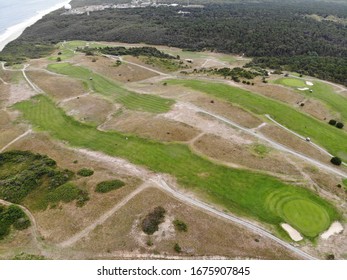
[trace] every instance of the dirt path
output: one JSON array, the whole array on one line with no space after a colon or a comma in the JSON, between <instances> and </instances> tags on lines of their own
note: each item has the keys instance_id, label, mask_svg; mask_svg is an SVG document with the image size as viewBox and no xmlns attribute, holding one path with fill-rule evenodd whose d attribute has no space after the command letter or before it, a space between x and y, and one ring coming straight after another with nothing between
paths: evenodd
<instances>
[{"instance_id":1,"label":"dirt path","mask_svg":"<svg viewBox=\"0 0 347 280\"><path fill-rule=\"evenodd\" d=\"M0 153L2 153L4 151L10 146L19 140L25 137L31 133L32 133L32 129L30 129L28 130L22 134L20 135L16 138L10 142L2 148L0 149Z\"/></svg>"},{"instance_id":2,"label":"dirt path","mask_svg":"<svg viewBox=\"0 0 347 280\"><path fill-rule=\"evenodd\" d=\"M133 198L147 188L151 186L149 183L150 182L146 182L140 186L112 208L101 216L91 224L83 230L78 233L72 237L64 241L57 246L63 247L68 247L72 245L81 239L86 236L97 227L97 226L102 224L113 215L121 208L125 205Z\"/></svg>"}]
</instances>

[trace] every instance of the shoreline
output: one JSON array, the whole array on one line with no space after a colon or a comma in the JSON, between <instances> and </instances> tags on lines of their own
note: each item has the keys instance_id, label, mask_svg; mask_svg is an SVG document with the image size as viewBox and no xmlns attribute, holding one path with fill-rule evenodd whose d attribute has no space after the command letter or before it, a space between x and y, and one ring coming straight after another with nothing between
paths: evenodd
<instances>
[{"instance_id":1,"label":"shoreline","mask_svg":"<svg viewBox=\"0 0 347 280\"><path fill-rule=\"evenodd\" d=\"M7 28L5 32L6 33L1 34L0 37L0 52L4 49L7 44L16 39L23 33L26 28L34 24L48 14L63 7L71 2L71 0L65 0L65 1L55 5L52 7L45 10L40 11L39 13L32 17L20 23Z\"/></svg>"}]
</instances>

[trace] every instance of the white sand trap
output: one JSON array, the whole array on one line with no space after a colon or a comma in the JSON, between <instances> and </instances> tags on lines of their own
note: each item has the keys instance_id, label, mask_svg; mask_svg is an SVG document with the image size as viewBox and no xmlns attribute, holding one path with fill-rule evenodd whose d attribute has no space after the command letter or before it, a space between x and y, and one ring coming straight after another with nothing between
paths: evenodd
<instances>
[{"instance_id":1,"label":"white sand trap","mask_svg":"<svg viewBox=\"0 0 347 280\"><path fill-rule=\"evenodd\" d=\"M309 81L304 82L307 84L305 85L312 86L313 86L313 83Z\"/></svg>"},{"instance_id":2,"label":"white sand trap","mask_svg":"<svg viewBox=\"0 0 347 280\"><path fill-rule=\"evenodd\" d=\"M340 222L335 221L337 222L332 223L332 224L329 229L322 234L321 235L322 239L327 239L333 235L341 233L343 231L343 227Z\"/></svg>"},{"instance_id":3,"label":"white sand trap","mask_svg":"<svg viewBox=\"0 0 347 280\"><path fill-rule=\"evenodd\" d=\"M306 87L304 88L297 88L298 90L303 91L308 90L310 89Z\"/></svg>"},{"instance_id":4,"label":"white sand trap","mask_svg":"<svg viewBox=\"0 0 347 280\"><path fill-rule=\"evenodd\" d=\"M283 223L282 222L281 226L289 235L291 238L293 240L297 242L303 240L303 238L299 232L291 226L289 224Z\"/></svg>"}]
</instances>

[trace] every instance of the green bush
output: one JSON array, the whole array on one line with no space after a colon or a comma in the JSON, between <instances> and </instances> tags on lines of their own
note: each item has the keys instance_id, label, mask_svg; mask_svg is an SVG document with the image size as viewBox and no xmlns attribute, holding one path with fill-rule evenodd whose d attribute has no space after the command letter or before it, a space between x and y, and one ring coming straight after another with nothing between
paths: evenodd
<instances>
[{"instance_id":1,"label":"green bush","mask_svg":"<svg viewBox=\"0 0 347 280\"><path fill-rule=\"evenodd\" d=\"M144 218L141 225L142 227L143 232L144 232L149 235L151 235L159 229L159 224L163 222L165 217L165 214L166 212L164 208L160 206L158 206Z\"/></svg>"},{"instance_id":2,"label":"green bush","mask_svg":"<svg viewBox=\"0 0 347 280\"><path fill-rule=\"evenodd\" d=\"M13 225L15 229L20 230L26 229L30 226L30 222L24 211L19 207L15 205L11 205L7 207L1 207L0 212L0 240L2 239L10 233L11 226Z\"/></svg>"},{"instance_id":3,"label":"green bush","mask_svg":"<svg viewBox=\"0 0 347 280\"><path fill-rule=\"evenodd\" d=\"M334 165L338 165L338 166L342 164L342 160L338 157L335 157L331 158L330 162L334 164Z\"/></svg>"},{"instance_id":4,"label":"green bush","mask_svg":"<svg viewBox=\"0 0 347 280\"><path fill-rule=\"evenodd\" d=\"M84 168L80 169L77 173L79 175L84 177L88 177L93 175L94 173L94 171L90 169L86 168Z\"/></svg>"},{"instance_id":5,"label":"green bush","mask_svg":"<svg viewBox=\"0 0 347 280\"><path fill-rule=\"evenodd\" d=\"M178 243L177 242L174 246L174 250L178 253L180 253L182 250Z\"/></svg>"},{"instance_id":6,"label":"green bush","mask_svg":"<svg viewBox=\"0 0 347 280\"><path fill-rule=\"evenodd\" d=\"M340 122L339 121L336 125L337 128L342 129L344 126L344 124Z\"/></svg>"},{"instance_id":7,"label":"green bush","mask_svg":"<svg viewBox=\"0 0 347 280\"><path fill-rule=\"evenodd\" d=\"M105 181L101 182L96 186L95 191L101 193L106 193L111 191L114 190L118 189L124 186L125 184L123 181L119 180L113 180L109 181Z\"/></svg>"},{"instance_id":8,"label":"green bush","mask_svg":"<svg viewBox=\"0 0 347 280\"><path fill-rule=\"evenodd\" d=\"M333 119L332 118L329 122L330 125L335 126L337 122L337 121Z\"/></svg>"},{"instance_id":9,"label":"green bush","mask_svg":"<svg viewBox=\"0 0 347 280\"><path fill-rule=\"evenodd\" d=\"M187 232L188 228L188 226L182 221L177 219L173 221L173 223L175 227L176 230L182 232Z\"/></svg>"}]
</instances>

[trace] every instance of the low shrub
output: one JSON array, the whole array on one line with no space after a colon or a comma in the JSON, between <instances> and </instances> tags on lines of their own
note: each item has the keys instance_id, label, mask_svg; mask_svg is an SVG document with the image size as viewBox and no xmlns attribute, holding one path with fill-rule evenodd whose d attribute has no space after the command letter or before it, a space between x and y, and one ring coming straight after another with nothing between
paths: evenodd
<instances>
[{"instance_id":1,"label":"low shrub","mask_svg":"<svg viewBox=\"0 0 347 280\"><path fill-rule=\"evenodd\" d=\"M182 221L177 219L173 221L173 223L175 227L176 230L182 232L187 232L188 228L188 226Z\"/></svg>"},{"instance_id":2,"label":"low shrub","mask_svg":"<svg viewBox=\"0 0 347 280\"><path fill-rule=\"evenodd\" d=\"M331 158L330 162L334 164L334 165L338 165L338 166L342 164L342 160L338 157L335 157Z\"/></svg>"},{"instance_id":3,"label":"low shrub","mask_svg":"<svg viewBox=\"0 0 347 280\"><path fill-rule=\"evenodd\" d=\"M79 175L84 177L88 177L93 175L94 173L94 171L90 169L86 168L84 168L80 169L77 173Z\"/></svg>"},{"instance_id":4,"label":"low shrub","mask_svg":"<svg viewBox=\"0 0 347 280\"><path fill-rule=\"evenodd\" d=\"M337 121L333 119L332 118L329 122L330 125L335 126L337 122Z\"/></svg>"},{"instance_id":5,"label":"low shrub","mask_svg":"<svg viewBox=\"0 0 347 280\"><path fill-rule=\"evenodd\" d=\"M340 122L338 122L337 124L336 122L336 127L340 129L342 129L344 126L344 124Z\"/></svg>"},{"instance_id":6,"label":"low shrub","mask_svg":"<svg viewBox=\"0 0 347 280\"><path fill-rule=\"evenodd\" d=\"M165 215L166 212L164 208L160 206L158 206L144 218L141 225L143 232L144 232L149 235L151 235L159 229L159 224L160 224L164 221Z\"/></svg>"},{"instance_id":7,"label":"low shrub","mask_svg":"<svg viewBox=\"0 0 347 280\"><path fill-rule=\"evenodd\" d=\"M124 186L125 184L123 181L119 180L116 179L116 180L105 181L101 182L96 186L95 191L101 193L106 193L111 191L114 190L118 189Z\"/></svg>"}]
</instances>

